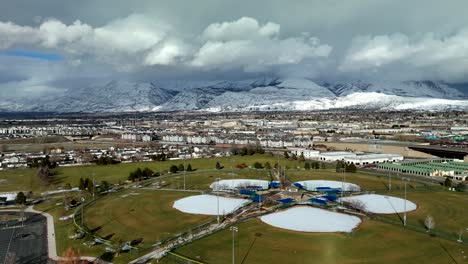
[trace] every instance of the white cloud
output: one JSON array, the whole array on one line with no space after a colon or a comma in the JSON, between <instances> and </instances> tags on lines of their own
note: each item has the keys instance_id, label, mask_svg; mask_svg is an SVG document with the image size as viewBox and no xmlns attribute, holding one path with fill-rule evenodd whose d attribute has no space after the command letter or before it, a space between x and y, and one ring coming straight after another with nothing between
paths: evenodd
<instances>
[{"instance_id":1,"label":"white cloud","mask_svg":"<svg viewBox=\"0 0 468 264\"><path fill-rule=\"evenodd\" d=\"M0 22L0 49L6 49L16 43L25 43L25 44L37 42L36 30L34 28L27 26L19 26L11 22Z\"/></svg>"},{"instance_id":2,"label":"white cloud","mask_svg":"<svg viewBox=\"0 0 468 264\"><path fill-rule=\"evenodd\" d=\"M127 68L133 64L138 64L138 60L149 53L154 57L154 48L165 39L167 34L170 29L166 24L159 22L142 15L133 14L128 17L114 20L101 27L93 27L78 20L70 25L67 25L60 21L55 19L50 19L45 21L37 27L21 26L8 22L6 23L0 22L0 48L5 49L17 44L33 44L52 49L57 49L70 55L75 60L80 56L92 56L101 61ZM168 60L158 60L161 62Z\"/></svg>"},{"instance_id":3,"label":"white cloud","mask_svg":"<svg viewBox=\"0 0 468 264\"><path fill-rule=\"evenodd\" d=\"M195 55L191 65L199 67L212 68L222 67L223 68L231 68L242 67L247 71L268 70L268 66L281 65L296 64L307 58L327 57L331 51L331 47L327 45L321 45L318 39L301 36L296 38L290 38L280 39L279 34L280 26L274 23L269 22L262 26L254 19L244 17L236 21L212 24L205 29L203 36L207 41L198 51Z\"/></svg>"},{"instance_id":4,"label":"white cloud","mask_svg":"<svg viewBox=\"0 0 468 264\"><path fill-rule=\"evenodd\" d=\"M410 37L399 33L390 35L370 36L363 36L354 38L345 58L339 68L343 72L354 72L369 69L377 70L380 68L392 67L394 65L403 65L406 71L408 66L415 71L423 69L428 69L432 75L435 72L441 76L426 76L434 78L451 79L463 78L468 69L468 27L453 34L444 36L431 33L424 34Z\"/></svg>"},{"instance_id":5,"label":"white cloud","mask_svg":"<svg viewBox=\"0 0 468 264\"><path fill-rule=\"evenodd\" d=\"M147 65L170 65L178 63L178 59L181 59L188 54L188 47L182 43L178 41L168 41L157 47L153 48L153 50L145 57L144 64Z\"/></svg>"},{"instance_id":6,"label":"white cloud","mask_svg":"<svg viewBox=\"0 0 468 264\"><path fill-rule=\"evenodd\" d=\"M235 21L219 23L215 23L210 25L204 30L203 35L204 38L210 40L222 41L254 39L266 37L273 37L279 34L280 25L270 22L262 26L260 26L257 20L253 18L247 17L243 17Z\"/></svg>"}]
</instances>

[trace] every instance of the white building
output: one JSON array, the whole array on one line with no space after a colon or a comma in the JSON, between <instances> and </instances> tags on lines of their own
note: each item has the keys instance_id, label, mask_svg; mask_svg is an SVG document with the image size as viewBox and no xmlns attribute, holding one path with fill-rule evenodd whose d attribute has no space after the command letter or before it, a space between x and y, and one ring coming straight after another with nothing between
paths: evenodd
<instances>
[{"instance_id":1,"label":"white building","mask_svg":"<svg viewBox=\"0 0 468 264\"><path fill-rule=\"evenodd\" d=\"M389 162L399 162L404 160L404 156L397 154L366 154L368 155L349 156L344 158L344 161L348 163L352 163L356 165L363 165L380 163Z\"/></svg>"},{"instance_id":2,"label":"white building","mask_svg":"<svg viewBox=\"0 0 468 264\"><path fill-rule=\"evenodd\" d=\"M355 157L356 155L355 153L349 152L344 152L338 151L340 152L327 152L321 153L316 157L320 160L325 161L336 161L343 160L348 157Z\"/></svg>"},{"instance_id":3,"label":"white building","mask_svg":"<svg viewBox=\"0 0 468 264\"><path fill-rule=\"evenodd\" d=\"M299 156L303 155L305 159L316 159L318 156L320 152L316 150L314 150L303 148L290 148L289 151L292 154L294 154L299 157Z\"/></svg>"}]
</instances>

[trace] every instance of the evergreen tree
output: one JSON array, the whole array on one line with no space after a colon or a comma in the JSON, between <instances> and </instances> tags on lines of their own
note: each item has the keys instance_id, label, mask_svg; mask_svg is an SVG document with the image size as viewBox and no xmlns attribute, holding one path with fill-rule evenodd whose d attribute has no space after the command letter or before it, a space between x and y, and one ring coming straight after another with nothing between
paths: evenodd
<instances>
[{"instance_id":1,"label":"evergreen tree","mask_svg":"<svg viewBox=\"0 0 468 264\"><path fill-rule=\"evenodd\" d=\"M193 171L191 164L188 164L187 169L187 171Z\"/></svg>"},{"instance_id":2,"label":"evergreen tree","mask_svg":"<svg viewBox=\"0 0 468 264\"><path fill-rule=\"evenodd\" d=\"M326 167L325 163L321 162L323 163L320 163L320 168L322 169L326 169Z\"/></svg>"},{"instance_id":3,"label":"evergreen tree","mask_svg":"<svg viewBox=\"0 0 468 264\"><path fill-rule=\"evenodd\" d=\"M356 173L357 171L357 167L352 163L348 165L346 165L346 170L347 172Z\"/></svg>"},{"instance_id":4,"label":"evergreen tree","mask_svg":"<svg viewBox=\"0 0 468 264\"><path fill-rule=\"evenodd\" d=\"M448 177L447 177L444 182L444 186L448 187L452 187L452 180Z\"/></svg>"},{"instance_id":5,"label":"evergreen tree","mask_svg":"<svg viewBox=\"0 0 468 264\"><path fill-rule=\"evenodd\" d=\"M271 168L271 166L269 162L267 162L264 164L264 168L270 170Z\"/></svg>"},{"instance_id":6,"label":"evergreen tree","mask_svg":"<svg viewBox=\"0 0 468 264\"><path fill-rule=\"evenodd\" d=\"M80 190L84 190L85 188L84 182L83 178L80 178L79 183L79 188Z\"/></svg>"},{"instance_id":7,"label":"evergreen tree","mask_svg":"<svg viewBox=\"0 0 468 264\"><path fill-rule=\"evenodd\" d=\"M87 190L88 190L89 184L89 178L86 178L84 181L84 189Z\"/></svg>"},{"instance_id":8,"label":"evergreen tree","mask_svg":"<svg viewBox=\"0 0 468 264\"><path fill-rule=\"evenodd\" d=\"M254 168L257 169L262 169L263 168L260 162L255 162L253 165Z\"/></svg>"},{"instance_id":9,"label":"evergreen tree","mask_svg":"<svg viewBox=\"0 0 468 264\"><path fill-rule=\"evenodd\" d=\"M26 197L24 193L23 192L19 192L17 195L15 200L16 204L21 204L21 205L26 203Z\"/></svg>"},{"instance_id":10,"label":"evergreen tree","mask_svg":"<svg viewBox=\"0 0 468 264\"><path fill-rule=\"evenodd\" d=\"M179 164L178 169L178 171L185 171L185 168L183 164Z\"/></svg>"},{"instance_id":11,"label":"evergreen tree","mask_svg":"<svg viewBox=\"0 0 468 264\"><path fill-rule=\"evenodd\" d=\"M220 170L222 168L219 162L216 162L215 168L217 169L215 170Z\"/></svg>"},{"instance_id":12,"label":"evergreen tree","mask_svg":"<svg viewBox=\"0 0 468 264\"><path fill-rule=\"evenodd\" d=\"M297 155L293 153L291 156L292 161L293 160L297 160Z\"/></svg>"},{"instance_id":13,"label":"evergreen tree","mask_svg":"<svg viewBox=\"0 0 468 264\"><path fill-rule=\"evenodd\" d=\"M283 154L285 159L289 159L289 153L286 151L285 150Z\"/></svg>"},{"instance_id":14,"label":"evergreen tree","mask_svg":"<svg viewBox=\"0 0 468 264\"><path fill-rule=\"evenodd\" d=\"M145 167L142 172L142 176L145 177L152 177L154 173L152 170L147 167Z\"/></svg>"},{"instance_id":15,"label":"evergreen tree","mask_svg":"<svg viewBox=\"0 0 468 264\"><path fill-rule=\"evenodd\" d=\"M306 161L305 160L305 158L303 152L301 152L301 153L298 160L302 162Z\"/></svg>"},{"instance_id":16,"label":"evergreen tree","mask_svg":"<svg viewBox=\"0 0 468 264\"><path fill-rule=\"evenodd\" d=\"M305 162L304 167L305 170L310 170L311 166L309 162Z\"/></svg>"},{"instance_id":17,"label":"evergreen tree","mask_svg":"<svg viewBox=\"0 0 468 264\"><path fill-rule=\"evenodd\" d=\"M242 149L241 147L240 154L242 156L243 156L247 155L248 151L247 147L243 147Z\"/></svg>"},{"instance_id":18,"label":"evergreen tree","mask_svg":"<svg viewBox=\"0 0 468 264\"><path fill-rule=\"evenodd\" d=\"M314 165L314 169L320 169L321 164L320 164L317 160Z\"/></svg>"},{"instance_id":19,"label":"evergreen tree","mask_svg":"<svg viewBox=\"0 0 468 264\"><path fill-rule=\"evenodd\" d=\"M169 170L171 173L176 173L178 171L178 167L176 165L172 165Z\"/></svg>"}]
</instances>

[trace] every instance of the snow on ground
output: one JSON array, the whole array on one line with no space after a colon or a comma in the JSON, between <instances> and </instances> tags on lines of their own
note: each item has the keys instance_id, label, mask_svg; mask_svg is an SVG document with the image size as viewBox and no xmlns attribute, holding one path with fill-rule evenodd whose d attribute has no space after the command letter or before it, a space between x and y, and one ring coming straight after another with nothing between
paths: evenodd
<instances>
[{"instance_id":1,"label":"snow on ground","mask_svg":"<svg viewBox=\"0 0 468 264\"><path fill-rule=\"evenodd\" d=\"M360 195L349 197L345 197L339 200L350 201L355 200L363 202L366 206L365 211L381 214L388 214L404 212L405 210L405 200L400 198L388 196L372 194L368 194L364 195ZM412 211L417 208L416 204L406 199L406 211Z\"/></svg>"},{"instance_id":2,"label":"snow on ground","mask_svg":"<svg viewBox=\"0 0 468 264\"><path fill-rule=\"evenodd\" d=\"M345 191L360 191L360 187L358 185L351 183L338 181L322 180L306 180L308 181L303 181L295 182L301 184L307 190L311 191L315 191L317 187L327 187L340 189L344 188Z\"/></svg>"},{"instance_id":3,"label":"snow on ground","mask_svg":"<svg viewBox=\"0 0 468 264\"><path fill-rule=\"evenodd\" d=\"M275 227L296 231L309 232L350 232L361 223L360 218L350 215L332 212L322 209L312 207L300 206L283 211L262 216L260 219L264 222Z\"/></svg>"},{"instance_id":4,"label":"snow on ground","mask_svg":"<svg viewBox=\"0 0 468 264\"><path fill-rule=\"evenodd\" d=\"M234 179L230 180L220 180L219 183L219 189L218 186L218 182L215 182L210 185L210 188L214 190L220 190L233 189L250 186L260 186L264 189L268 189L269 187L269 181L262 180L242 179Z\"/></svg>"},{"instance_id":5,"label":"snow on ground","mask_svg":"<svg viewBox=\"0 0 468 264\"><path fill-rule=\"evenodd\" d=\"M174 208L186 213L196 214L211 215L217 215L217 196L213 195L197 195L180 199L174 202L173 207ZM224 215L230 213L247 204L251 202L250 200L233 198L226 198L219 196L219 214Z\"/></svg>"}]
</instances>

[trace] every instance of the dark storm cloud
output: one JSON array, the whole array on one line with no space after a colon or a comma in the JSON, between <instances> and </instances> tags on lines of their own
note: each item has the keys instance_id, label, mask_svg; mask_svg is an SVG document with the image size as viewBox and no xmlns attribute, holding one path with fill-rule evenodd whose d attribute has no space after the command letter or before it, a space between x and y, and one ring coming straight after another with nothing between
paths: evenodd
<instances>
[{"instance_id":1,"label":"dark storm cloud","mask_svg":"<svg viewBox=\"0 0 468 264\"><path fill-rule=\"evenodd\" d=\"M320 79L435 79L453 82L468 82L468 17L465 13L468 8L468 2L461 0L446 1L430 0L406 1L400 0L386 1L364 0L343 1L339 0L255 1L240 0L236 1L203 0L199 1L105 0L60 1L56 0L17 0L3 2L0 11L0 50L15 49L63 54L64 62L40 63L8 58L16 66L0 70L0 90L41 87L62 88L68 86L72 77L75 83L83 83L77 80L111 79L122 78L135 81L146 81L158 79L195 79L199 80L253 78L260 76L302 76ZM8 60L1 56L2 64Z\"/></svg>"}]
</instances>

